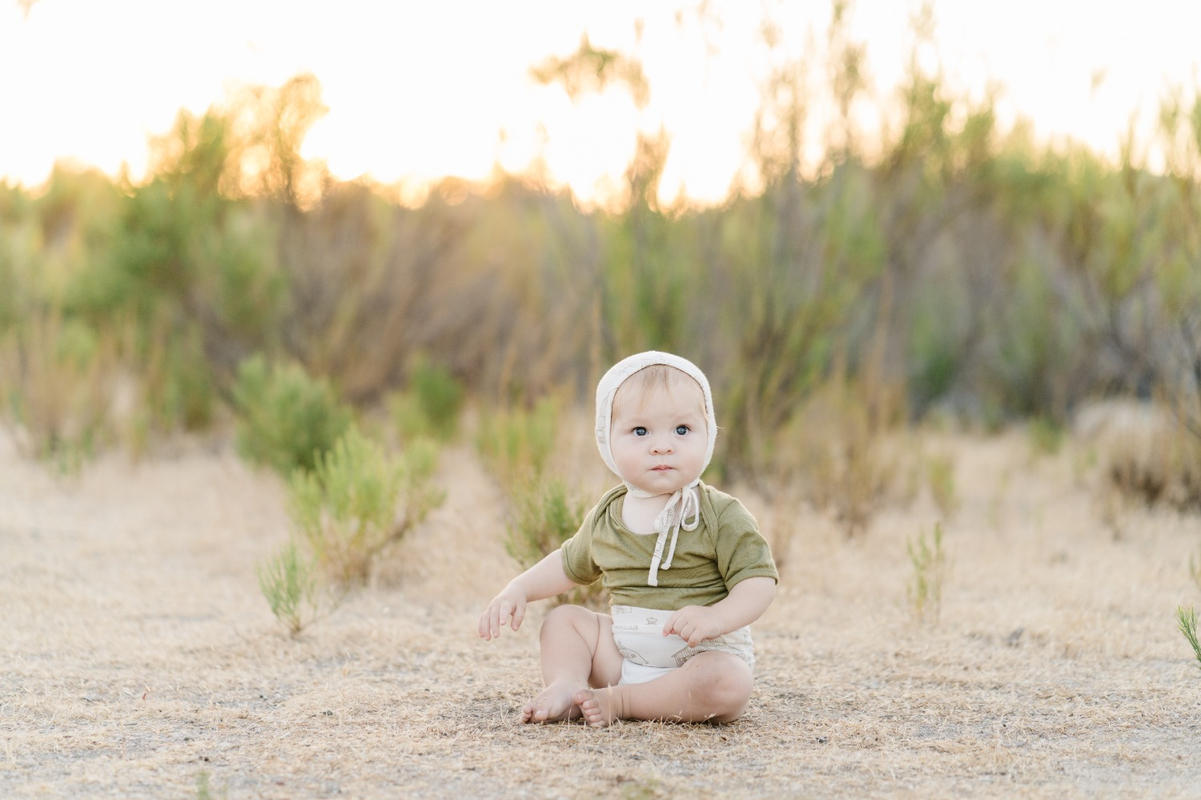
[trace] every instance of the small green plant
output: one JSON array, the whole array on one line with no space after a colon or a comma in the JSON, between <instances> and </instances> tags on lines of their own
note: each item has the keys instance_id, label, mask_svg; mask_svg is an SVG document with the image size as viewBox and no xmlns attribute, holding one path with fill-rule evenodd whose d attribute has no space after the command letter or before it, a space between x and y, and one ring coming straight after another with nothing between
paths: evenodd
<instances>
[{"instance_id":1,"label":"small green plant","mask_svg":"<svg viewBox=\"0 0 1201 800\"><path fill-rule=\"evenodd\" d=\"M197 775L196 782L196 792L197 800L211 800L212 797L209 784L210 779L208 771L202 771Z\"/></svg>"},{"instance_id":2,"label":"small green plant","mask_svg":"<svg viewBox=\"0 0 1201 800\"><path fill-rule=\"evenodd\" d=\"M559 547L578 530L587 510L587 503L557 477L542 481L531 481L511 495L512 511L507 527L505 544L507 552L524 568L528 568ZM575 589L565 595L563 601L598 608L607 605L607 598L598 583Z\"/></svg>"},{"instance_id":3,"label":"small green plant","mask_svg":"<svg viewBox=\"0 0 1201 800\"><path fill-rule=\"evenodd\" d=\"M577 531L586 511L586 505L571 494L563 481L556 478L543 482L531 483L514 500L515 511L507 532L506 551L524 567L530 567L548 553L558 548L563 542Z\"/></svg>"},{"instance_id":4,"label":"small green plant","mask_svg":"<svg viewBox=\"0 0 1201 800\"><path fill-rule=\"evenodd\" d=\"M336 584L343 585L365 581L372 560L386 545L399 539L420 522L443 498L442 492L428 484L438 457L435 446L427 441L414 442L398 456L386 453L382 447L352 428L328 452L318 455L313 471L296 470L289 484L289 506L292 519L311 547L316 561Z\"/></svg>"},{"instance_id":5,"label":"small green plant","mask_svg":"<svg viewBox=\"0 0 1201 800\"><path fill-rule=\"evenodd\" d=\"M411 384L423 414L429 420L434 431L443 439L450 439L456 431L464 397L463 388L446 367L440 364L422 361L418 364L413 373Z\"/></svg>"},{"instance_id":6,"label":"small green plant","mask_svg":"<svg viewBox=\"0 0 1201 800\"><path fill-rule=\"evenodd\" d=\"M312 564L294 540L290 540L275 555L259 566L258 571L259 586L275 617L294 635L298 634L314 617L316 583Z\"/></svg>"},{"instance_id":7,"label":"small green plant","mask_svg":"<svg viewBox=\"0 0 1201 800\"><path fill-rule=\"evenodd\" d=\"M1198 637L1197 626L1197 616L1195 608L1180 606L1177 610L1177 619L1179 628L1189 644L1197 660L1199 668L1201 668L1201 642Z\"/></svg>"},{"instance_id":8,"label":"small green plant","mask_svg":"<svg viewBox=\"0 0 1201 800\"><path fill-rule=\"evenodd\" d=\"M950 456L938 455L930 458L927 464L927 480L934 502L945 517L952 516L958 507L958 500L955 483L954 464Z\"/></svg>"},{"instance_id":9,"label":"small green plant","mask_svg":"<svg viewBox=\"0 0 1201 800\"><path fill-rule=\"evenodd\" d=\"M215 795L210 784L211 780L207 770L203 770L196 776L196 796L197 800L214 800ZM220 797L224 798L228 798L228 784L221 789Z\"/></svg>"},{"instance_id":10,"label":"small green plant","mask_svg":"<svg viewBox=\"0 0 1201 800\"><path fill-rule=\"evenodd\" d=\"M1054 456L1061 449L1064 438L1064 427L1048 416L1037 416L1029 423L1027 432L1033 452L1039 455Z\"/></svg>"},{"instance_id":11,"label":"small green plant","mask_svg":"<svg viewBox=\"0 0 1201 800\"><path fill-rule=\"evenodd\" d=\"M464 399L464 389L445 366L422 360L413 368L407 391L394 393L389 399L389 406L393 420L403 440L407 441L423 436L431 436L441 441L447 441L453 438L457 432Z\"/></svg>"},{"instance_id":12,"label":"small green plant","mask_svg":"<svg viewBox=\"0 0 1201 800\"><path fill-rule=\"evenodd\" d=\"M927 536L925 532L920 533L916 539L907 542L907 550L913 569L912 580L908 588L908 595L916 618L920 621L937 621L941 606L942 584L946 569L946 560L943 548L943 530L940 523L935 523L932 535Z\"/></svg>"},{"instance_id":13,"label":"small green plant","mask_svg":"<svg viewBox=\"0 0 1201 800\"><path fill-rule=\"evenodd\" d=\"M298 364L268 366L262 356L255 356L241 363L233 392L235 406L239 414L237 433L237 449L248 460L268 466L285 476L297 469L310 470L314 468L320 455L328 451L351 425L352 415L349 409L340 403L332 387L324 381L312 379Z\"/></svg>"},{"instance_id":14,"label":"small green plant","mask_svg":"<svg viewBox=\"0 0 1201 800\"><path fill-rule=\"evenodd\" d=\"M492 474L503 483L513 486L529 481L535 481L542 473L553 447L556 427L557 409L553 400L548 397L542 399L530 410L516 408L484 415L476 439L478 450Z\"/></svg>"}]
</instances>

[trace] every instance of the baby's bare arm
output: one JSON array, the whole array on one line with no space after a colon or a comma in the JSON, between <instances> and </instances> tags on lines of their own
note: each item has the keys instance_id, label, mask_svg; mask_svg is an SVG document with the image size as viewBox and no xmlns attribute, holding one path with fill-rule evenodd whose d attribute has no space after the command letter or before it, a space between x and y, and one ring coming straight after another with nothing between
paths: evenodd
<instances>
[{"instance_id":1,"label":"baby's bare arm","mask_svg":"<svg viewBox=\"0 0 1201 800\"><path fill-rule=\"evenodd\" d=\"M727 597L711 606L687 606L676 611L668 620L662 632L665 636L674 633L685 639L691 647L705 640L726 634L754 621L768 608L776 593L776 582L770 577L753 577L740 582L733 587Z\"/></svg>"},{"instance_id":2,"label":"baby's bare arm","mask_svg":"<svg viewBox=\"0 0 1201 800\"><path fill-rule=\"evenodd\" d=\"M478 634L487 641L500 635L500 628L507 624L514 632L521 626L527 603L564 593L575 585L563 570L561 552L557 549L536 564L510 581L491 601L480 617L478 624Z\"/></svg>"}]
</instances>

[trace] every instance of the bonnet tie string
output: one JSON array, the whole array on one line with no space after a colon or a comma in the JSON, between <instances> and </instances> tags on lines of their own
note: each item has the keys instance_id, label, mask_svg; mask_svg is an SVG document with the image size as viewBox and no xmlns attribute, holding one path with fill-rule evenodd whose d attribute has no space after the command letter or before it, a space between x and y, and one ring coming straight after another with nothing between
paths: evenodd
<instances>
[{"instance_id":1,"label":"bonnet tie string","mask_svg":"<svg viewBox=\"0 0 1201 800\"><path fill-rule=\"evenodd\" d=\"M648 574L647 582L649 586L658 586L657 572L661 569L670 569L676 548L680 529L687 531L695 530L699 524L699 496L697 488L700 480L696 480L673 493L664 508L655 519L655 527L658 535ZM670 547L664 560L663 552L669 532L671 536ZM639 496L652 496L631 487L630 491Z\"/></svg>"}]
</instances>

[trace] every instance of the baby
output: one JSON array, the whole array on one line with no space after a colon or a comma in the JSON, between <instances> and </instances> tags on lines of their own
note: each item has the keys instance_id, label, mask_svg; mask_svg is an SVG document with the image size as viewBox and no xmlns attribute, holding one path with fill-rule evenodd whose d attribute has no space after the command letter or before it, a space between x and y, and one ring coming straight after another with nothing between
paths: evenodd
<instances>
[{"instance_id":1,"label":"baby","mask_svg":"<svg viewBox=\"0 0 1201 800\"><path fill-rule=\"evenodd\" d=\"M549 722L582 717L597 728L621 719L730 722L742 713L751 692L754 657L749 627L769 606L776 592L777 572L768 546L751 515L736 499L699 481L715 449L716 427L710 387L705 375L690 361L671 354L651 351L631 356L614 365L599 382L596 398L596 440L603 461L624 483L608 491L587 514L578 532L558 549L515 578L493 598L479 619L478 634L487 641L498 636L503 625L518 630L529 602L551 597L600 578L612 599L611 616L568 604L549 611L541 629L541 663L545 689L522 709L522 722Z\"/></svg>"}]
</instances>

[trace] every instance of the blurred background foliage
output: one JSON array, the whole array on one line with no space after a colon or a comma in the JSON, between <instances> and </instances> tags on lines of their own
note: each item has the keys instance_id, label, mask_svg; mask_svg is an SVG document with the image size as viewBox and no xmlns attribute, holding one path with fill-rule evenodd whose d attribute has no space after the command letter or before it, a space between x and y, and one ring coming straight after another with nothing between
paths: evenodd
<instances>
[{"instance_id":1,"label":"blurred background foliage","mask_svg":"<svg viewBox=\"0 0 1201 800\"><path fill-rule=\"evenodd\" d=\"M611 362L633 351L654 347L683 353L709 371L723 428L714 470L724 478L783 480L816 458L841 481L855 480L865 440L931 417L989 430L1024 418L1059 427L1090 398L1127 395L1167 402L1188 431L1201 438L1201 94L1168 93L1155 139L1166 155L1162 171L1148 168L1144 143L1126 142L1118 164L1080 147L1035 143L1021 125L1000 129L992 101L957 97L915 58L878 135L856 130L851 109L864 99L863 46L849 39L836 12L825 71L836 110L814 165L801 132L810 101L802 89L808 64L781 64L765 88L750 147L759 186L737 188L717 207L660 204L656 187L672 143L667 133L640 134L621 209L586 209L530 176L500 175L487 187L446 179L419 208L399 205L384 186L338 182L299 154L306 131L324 111L317 79L302 74L280 87L249 89L199 117L185 111L154 145L153 171L143 183L60 167L35 191L0 184L0 387L5 418L31 453L77 457L118 441L141 447L155 435L218 427L250 408L268 418L252 383L302 385L299 370L328 391L321 404L438 417L438 397L484 410L531 409L551 394L588 406L595 380ZM577 54L534 67L533 76L583 94L616 82L644 101L648 87L636 62L583 40ZM845 412L825 431L843 432L828 453L814 452L810 419L828 419L832 403ZM454 419L439 419L440 438L454 435Z\"/></svg>"}]
</instances>

